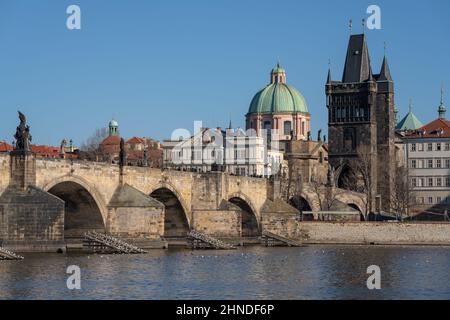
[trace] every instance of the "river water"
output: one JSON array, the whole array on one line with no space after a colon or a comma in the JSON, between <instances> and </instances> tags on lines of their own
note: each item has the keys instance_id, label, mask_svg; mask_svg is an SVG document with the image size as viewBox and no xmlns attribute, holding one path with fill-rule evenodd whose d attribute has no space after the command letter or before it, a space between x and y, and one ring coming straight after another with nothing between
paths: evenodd
<instances>
[{"instance_id":1,"label":"river water","mask_svg":"<svg viewBox=\"0 0 450 320\"><path fill-rule=\"evenodd\" d=\"M450 247L352 246L323 246L316 245L298 248L280 247L276 248L250 247L229 251L154 250L144 255L94 255L26 254L24 261L0 261L0 299L450 299ZM71 265L78 265L81 271L81 290L68 290L66 283L67 279L66 268ZM371 265L378 265L381 270L381 290L369 290L366 285L367 269Z\"/></svg>"}]
</instances>

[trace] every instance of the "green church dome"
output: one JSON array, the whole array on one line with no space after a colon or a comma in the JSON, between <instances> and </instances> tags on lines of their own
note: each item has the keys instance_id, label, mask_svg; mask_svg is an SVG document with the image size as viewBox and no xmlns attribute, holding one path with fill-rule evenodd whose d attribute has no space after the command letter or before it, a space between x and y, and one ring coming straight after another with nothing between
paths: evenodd
<instances>
[{"instance_id":1,"label":"green church dome","mask_svg":"<svg viewBox=\"0 0 450 320\"><path fill-rule=\"evenodd\" d=\"M257 93L253 98L250 105L248 113L250 114L255 113L309 113L306 102L302 94L292 86L286 84L286 72L278 62L271 72L271 83Z\"/></svg>"},{"instance_id":2,"label":"green church dome","mask_svg":"<svg viewBox=\"0 0 450 320\"><path fill-rule=\"evenodd\" d=\"M301 93L293 87L284 83L272 83L257 93L252 100L249 109L248 113L297 113L295 112L309 113L305 99Z\"/></svg>"}]
</instances>

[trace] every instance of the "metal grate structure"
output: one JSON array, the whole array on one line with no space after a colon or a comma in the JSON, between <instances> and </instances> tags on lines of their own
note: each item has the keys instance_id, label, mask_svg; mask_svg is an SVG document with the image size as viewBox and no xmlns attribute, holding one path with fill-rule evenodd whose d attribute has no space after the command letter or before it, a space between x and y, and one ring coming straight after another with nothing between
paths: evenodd
<instances>
[{"instance_id":1,"label":"metal grate structure","mask_svg":"<svg viewBox=\"0 0 450 320\"><path fill-rule=\"evenodd\" d=\"M89 248L94 252L109 253L134 254L142 254L147 252L144 250L114 237L108 235L92 231L85 233L85 238L83 242L83 246Z\"/></svg>"},{"instance_id":2,"label":"metal grate structure","mask_svg":"<svg viewBox=\"0 0 450 320\"><path fill-rule=\"evenodd\" d=\"M232 245L213 237L197 231L192 230L187 234L189 246L193 249L226 249L224 250L231 249L236 249L236 247Z\"/></svg>"},{"instance_id":3,"label":"metal grate structure","mask_svg":"<svg viewBox=\"0 0 450 320\"><path fill-rule=\"evenodd\" d=\"M2 247L0 247L0 260L22 260L25 258L13 252Z\"/></svg>"},{"instance_id":4,"label":"metal grate structure","mask_svg":"<svg viewBox=\"0 0 450 320\"><path fill-rule=\"evenodd\" d=\"M273 246L292 246L297 247L304 246L301 242L291 239L272 233L268 231L264 231L263 230L261 240L262 238L262 242L266 247Z\"/></svg>"}]
</instances>

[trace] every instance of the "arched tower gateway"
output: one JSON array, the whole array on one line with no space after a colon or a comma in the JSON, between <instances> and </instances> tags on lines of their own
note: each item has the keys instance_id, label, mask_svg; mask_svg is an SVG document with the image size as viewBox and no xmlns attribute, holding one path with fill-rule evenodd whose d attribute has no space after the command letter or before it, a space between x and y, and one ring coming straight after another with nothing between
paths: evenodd
<instances>
[{"instance_id":1,"label":"arched tower gateway","mask_svg":"<svg viewBox=\"0 0 450 320\"><path fill-rule=\"evenodd\" d=\"M389 212L391 208L391 196L393 192L392 180L395 168L395 148L394 139L395 125L394 84L385 55L379 74L373 74L370 62L370 58L364 34L350 35L342 81L332 81L330 69L324 91L326 92L329 124L329 162L334 167L336 174L336 180L340 187L361 191L369 181L370 188L370 205L368 209L372 211L379 209Z\"/></svg>"},{"instance_id":2,"label":"arched tower gateway","mask_svg":"<svg viewBox=\"0 0 450 320\"><path fill-rule=\"evenodd\" d=\"M286 83L286 72L279 64L271 71L270 78L270 83L264 88L255 94L251 102L248 113L246 115L246 129L254 129L258 135L261 135L263 129L270 130L278 130L281 149L286 150L286 143L292 140L306 140L307 135L310 130L310 114L304 97L298 90Z\"/></svg>"}]
</instances>

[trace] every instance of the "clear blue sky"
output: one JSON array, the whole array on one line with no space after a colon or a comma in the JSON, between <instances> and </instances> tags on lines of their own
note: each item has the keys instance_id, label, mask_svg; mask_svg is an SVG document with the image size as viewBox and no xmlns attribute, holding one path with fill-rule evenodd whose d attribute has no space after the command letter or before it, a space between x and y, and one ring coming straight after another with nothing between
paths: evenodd
<instances>
[{"instance_id":1,"label":"clear blue sky","mask_svg":"<svg viewBox=\"0 0 450 320\"><path fill-rule=\"evenodd\" d=\"M104 127L113 116L117 119L123 136L149 136L159 139L168 138L174 128L192 129L194 120L202 120L205 126L227 126L230 116L234 126L244 126L244 116L253 95L269 82L269 72L279 58L287 71L287 81L301 91L307 100L312 117L313 137L318 129L327 127L324 88L329 58L335 80L341 78L348 37L348 18L354 18L354 33L361 33L360 19L368 16L365 9L371 4L380 5L382 13L382 30L366 31L374 72L378 74L383 54L383 42L387 41L390 66L396 87L396 102L402 115L407 111L409 97L413 98L415 112L424 123L436 117L442 81L450 96L450 1L335 1L193 0L189 1L61 0L0 0L0 140L11 141L18 121L16 111L20 108L28 117L35 143L58 145L62 138L73 139L78 146L97 128ZM71 4L80 5L82 13L82 29L70 31L66 27L66 7ZM450 97L445 104L450 108Z\"/></svg>"}]
</instances>

